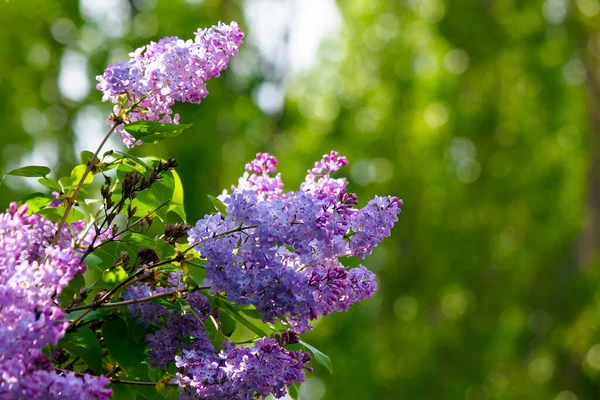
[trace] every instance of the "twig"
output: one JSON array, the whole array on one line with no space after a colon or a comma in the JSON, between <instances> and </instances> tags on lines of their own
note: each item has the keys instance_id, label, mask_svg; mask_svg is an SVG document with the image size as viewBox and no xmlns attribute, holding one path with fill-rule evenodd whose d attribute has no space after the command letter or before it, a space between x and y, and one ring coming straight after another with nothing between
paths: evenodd
<instances>
[{"instance_id":1,"label":"twig","mask_svg":"<svg viewBox=\"0 0 600 400\"><path fill-rule=\"evenodd\" d=\"M106 142L119 124L118 122L115 122L96 150L96 151L88 163L86 169L81 178L77 186L71 195L67 199L67 203L65 211L63 216L61 220L58 225L56 232L52 241L49 247L55 246L59 239L63 228L66 222L69 213L75 202L75 199L83 185L87 176L90 172L92 168L99 153Z\"/></svg>"},{"instance_id":2,"label":"twig","mask_svg":"<svg viewBox=\"0 0 600 400\"><path fill-rule=\"evenodd\" d=\"M152 382L138 381L124 380L117 378L109 378L111 383L122 384L138 385L143 386L155 386L160 382ZM64 374L71 372L77 376L82 377L89 375L84 373L75 371L69 371L64 369L56 368L56 370ZM163 383L167 386L177 386L177 384L173 383Z\"/></svg>"},{"instance_id":3,"label":"twig","mask_svg":"<svg viewBox=\"0 0 600 400\"><path fill-rule=\"evenodd\" d=\"M170 291L159 293L151 296L117 302L96 304L96 303L74 307L70 309L65 310L65 312L72 312L87 309L107 308L114 307L118 307L145 302L151 301L158 298L174 295L180 293L184 293L188 291L188 289L176 289ZM206 289L210 289L210 286L198 287L199 290Z\"/></svg>"}]
</instances>

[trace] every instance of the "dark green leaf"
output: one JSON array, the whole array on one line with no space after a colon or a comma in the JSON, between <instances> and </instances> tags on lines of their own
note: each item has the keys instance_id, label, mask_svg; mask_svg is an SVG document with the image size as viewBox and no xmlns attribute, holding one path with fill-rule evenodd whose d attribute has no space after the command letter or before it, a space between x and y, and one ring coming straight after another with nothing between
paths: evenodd
<instances>
[{"instance_id":1,"label":"dark green leaf","mask_svg":"<svg viewBox=\"0 0 600 400\"><path fill-rule=\"evenodd\" d=\"M142 217L150 214L155 216L164 222L166 219L175 184L173 175L166 173L160 181L155 182L149 189L140 192L132 202L132 207L136 207L135 216ZM134 167L126 164L121 164L117 169L117 176L121 181L124 177L126 172L136 171L141 172ZM158 163L158 160L150 160L149 164L152 165ZM123 212L127 211L126 207ZM115 198L113 201L117 201Z\"/></svg>"},{"instance_id":2,"label":"dark green leaf","mask_svg":"<svg viewBox=\"0 0 600 400\"><path fill-rule=\"evenodd\" d=\"M94 250L92 254L97 256L102 260L98 265L101 270L104 270L112 267L115 263L116 259L120 256L121 252L125 251L129 254L131 259L134 259L137 253L137 248L125 242L113 242L104 244L100 247Z\"/></svg>"},{"instance_id":3,"label":"dark green leaf","mask_svg":"<svg viewBox=\"0 0 600 400\"><path fill-rule=\"evenodd\" d=\"M92 266L96 266L100 264L102 261L102 259L98 256L93 254L89 254L85 259L85 263L88 267Z\"/></svg>"},{"instance_id":4,"label":"dark green leaf","mask_svg":"<svg viewBox=\"0 0 600 400\"><path fill-rule=\"evenodd\" d=\"M230 337L236 329L236 325L237 325L236 321L230 314L225 312L221 312L219 316L220 317L220 321L221 327L223 333L226 337Z\"/></svg>"},{"instance_id":5,"label":"dark green leaf","mask_svg":"<svg viewBox=\"0 0 600 400\"><path fill-rule=\"evenodd\" d=\"M207 196L212 203L216 210L224 216L228 215L227 214L227 207L222 201L215 197L211 195L207 195Z\"/></svg>"},{"instance_id":6,"label":"dark green leaf","mask_svg":"<svg viewBox=\"0 0 600 400\"><path fill-rule=\"evenodd\" d=\"M136 343L128 331L126 322L123 319L117 318L115 319L109 319L104 322L104 326L102 332L106 347L110 353L126 370L133 369L146 359L145 349L146 349L145 343Z\"/></svg>"},{"instance_id":7,"label":"dark green leaf","mask_svg":"<svg viewBox=\"0 0 600 400\"><path fill-rule=\"evenodd\" d=\"M216 351L218 352L224 348L222 344L226 341L226 337L218 329L218 324L212 315L208 316L205 321L199 316L193 308L186 304L182 304L182 309L193 314L203 325Z\"/></svg>"},{"instance_id":8,"label":"dark green leaf","mask_svg":"<svg viewBox=\"0 0 600 400\"><path fill-rule=\"evenodd\" d=\"M288 386L288 395L294 400L298 400L299 393L300 389L300 385L296 383L295 383L290 386Z\"/></svg>"},{"instance_id":9,"label":"dark green leaf","mask_svg":"<svg viewBox=\"0 0 600 400\"><path fill-rule=\"evenodd\" d=\"M161 239L157 239L154 243L154 248L157 253L161 259L165 259L170 258L176 255L176 249L171 245L167 243L163 240Z\"/></svg>"},{"instance_id":10,"label":"dark green leaf","mask_svg":"<svg viewBox=\"0 0 600 400\"><path fill-rule=\"evenodd\" d=\"M133 386L134 385L117 384L113 384L109 385L113 392L111 400L136 400L137 397L137 393Z\"/></svg>"},{"instance_id":11,"label":"dark green leaf","mask_svg":"<svg viewBox=\"0 0 600 400\"><path fill-rule=\"evenodd\" d=\"M256 319L262 319L262 313L259 311L255 309L243 309L239 311L250 317Z\"/></svg>"},{"instance_id":12,"label":"dark green leaf","mask_svg":"<svg viewBox=\"0 0 600 400\"><path fill-rule=\"evenodd\" d=\"M127 240L131 243L140 247L151 249L155 249L155 244L154 240L142 234L138 233L131 233L131 234Z\"/></svg>"},{"instance_id":13,"label":"dark green leaf","mask_svg":"<svg viewBox=\"0 0 600 400\"><path fill-rule=\"evenodd\" d=\"M79 357L84 360L93 371L97 374L102 374L102 350L97 338L93 331L87 327L82 327L73 333L67 333L60 341L56 347L64 349L71 354Z\"/></svg>"},{"instance_id":14,"label":"dark green leaf","mask_svg":"<svg viewBox=\"0 0 600 400\"><path fill-rule=\"evenodd\" d=\"M187 270L187 274L198 286L202 286L204 285L204 281L206 277L206 272L204 268L199 267L188 263L184 265Z\"/></svg>"},{"instance_id":15,"label":"dark green leaf","mask_svg":"<svg viewBox=\"0 0 600 400\"><path fill-rule=\"evenodd\" d=\"M59 222L61 221L66 210L66 207L62 206L58 207L51 207L42 209L37 213L48 219L55 222ZM66 220L67 223L71 223L83 220L85 216L82 212L72 207Z\"/></svg>"},{"instance_id":16,"label":"dark green leaf","mask_svg":"<svg viewBox=\"0 0 600 400\"><path fill-rule=\"evenodd\" d=\"M115 151L114 153L118 155L114 157L118 159L120 158L124 158L132 161L136 164L142 167L146 170L149 170L150 168L142 159L132 154L122 153L124 152Z\"/></svg>"},{"instance_id":17,"label":"dark green leaf","mask_svg":"<svg viewBox=\"0 0 600 400\"><path fill-rule=\"evenodd\" d=\"M124 125L124 130L131 134L135 139L140 140L145 143L158 143L163 140L177 136L182 133L182 131L192 126L192 124L173 124L160 122L140 120Z\"/></svg>"},{"instance_id":18,"label":"dark green leaf","mask_svg":"<svg viewBox=\"0 0 600 400\"><path fill-rule=\"evenodd\" d=\"M98 320L103 319L108 313L112 311L111 309L107 308L99 308L101 309L94 310L88 313L81 319L82 321L93 320ZM88 310L73 311L75 312L66 313L66 321L72 321L78 318L82 314Z\"/></svg>"},{"instance_id":19,"label":"dark green leaf","mask_svg":"<svg viewBox=\"0 0 600 400\"><path fill-rule=\"evenodd\" d=\"M315 361L321 364L326 367L329 371L331 373L333 373L332 368L332 366L330 358L319 350L311 345L303 341L299 341L300 344L305 347L313 353L313 357Z\"/></svg>"},{"instance_id":20,"label":"dark green leaf","mask_svg":"<svg viewBox=\"0 0 600 400\"><path fill-rule=\"evenodd\" d=\"M88 162L92 160L93 158L94 153L90 151L85 150L80 153L80 160L83 165L87 166Z\"/></svg>"},{"instance_id":21,"label":"dark green leaf","mask_svg":"<svg viewBox=\"0 0 600 400\"><path fill-rule=\"evenodd\" d=\"M25 166L27 167L22 167L11 171L6 174L7 175L25 177L44 177L51 172L51 169L45 166Z\"/></svg>"},{"instance_id":22,"label":"dark green leaf","mask_svg":"<svg viewBox=\"0 0 600 400\"><path fill-rule=\"evenodd\" d=\"M268 336L268 334L262 329L244 317L227 302L223 301L219 301L219 305L223 305L222 311L228 312L239 322L241 323L254 333L261 337Z\"/></svg>"},{"instance_id":23,"label":"dark green leaf","mask_svg":"<svg viewBox=\"0 0 600 400\"><path fill-rule=\"evenodd\" d=\"M67 306L72 299L79 294L81 289L85 287L85 279L81 273L77 273L74 277L69 283L67 287L65 287L59 297L60 301L63 306Z\"/></svg>"},{"instance_id":24,"label":"dark green leaf","mask_svg":"<svg viewBox=\"0 0 600 400\"><path fill-rule=\"evenodd\" d=\"M213 316L209 315L203 323L209 337L213 346L217 352L223 349L223 344L226 339L224 335L218 330L218 326L217 322ZM201 321L201 320L197 314L196 315Z\"/></svg>"}]
</instances>

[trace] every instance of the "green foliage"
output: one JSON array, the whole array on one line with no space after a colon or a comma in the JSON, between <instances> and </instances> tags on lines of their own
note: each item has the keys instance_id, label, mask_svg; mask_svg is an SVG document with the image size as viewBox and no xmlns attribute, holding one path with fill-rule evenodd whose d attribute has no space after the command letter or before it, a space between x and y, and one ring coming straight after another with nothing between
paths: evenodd
<instances>
[{"instance_id":1,"label":"green foliage","mask_svg":"<svg viewBox=\"0 0 600 400\"><path fill-rule=\"evenodd\" d=\"M186 129L192 126L192 124L174 124L141 120L124 125L124 129L136 139L146 143L156 144L164 140L178 136Z\"/></svg>"},{"instance_id":2,"label":"green foliage","mask_svg":"<svg viewBox=\"0 0 600 400\"><path fill-rule=\"evenodd\" d=\"M66 207L62 206L57 207L45 208L38 211L38 214L52 221L57 222L61 221L66 211ZM71 223L79 221L85 219L85 215L80 211L76 209L71 209L67 217L66 222Z\"/></svg>"},{"instance_id":3,"label":"green foliage","mask_svg":"<svg viewBox=\"0 0 600 400\"><path fill-rule=\"evenodd\" d=\"M87 327L81 327L72 333L68 333L62 338L57 346L57 348L65 350L72 355L80 358L85 361L90 368L97 374L102 374L102 350L97 338L93 331Z\"/></svg>"},{"instance_id":4,"label":"green foliage","mask_svg":"<svg viewBox=\"0 0 600 400\"><path fill-rule=\"evenodd\" d=\"M313 346L303 341L298 342L303 346L307 348L312 353L314 361L315 361L324 366L331 374L333 371L331 360L328 356Z\"/></svg>"},{"instance_id":5,"label":"green foliage","mask_svg":"<svg viewBox=\"0 0 600 400\"><path fill-rule=\"evenodd\" d=\"M220 213L224 216L227 216L227 208L225 204L222 201L215 197L211 195L207 195L207 196L213 205L216 211Z\"/></svg>"},{"instance_id":6,"label":"green foliage","mask_svg":"<svg viewBox=\"0 0 600 400\"><path fill-rule=\"evenodd\" d=\"M123 318L106 319L102 331L104 342L111 356L127 371L134 371L141 363L147 359L146 350L146 344L135 323L128 323Z\"/></svg>"}]
</instances>

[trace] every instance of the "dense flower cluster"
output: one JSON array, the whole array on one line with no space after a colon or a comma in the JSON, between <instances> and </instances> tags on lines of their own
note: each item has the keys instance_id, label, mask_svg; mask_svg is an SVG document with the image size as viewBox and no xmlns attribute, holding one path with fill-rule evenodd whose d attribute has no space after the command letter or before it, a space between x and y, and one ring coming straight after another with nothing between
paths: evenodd
<instances>
[{"instance_id":1,"label":"dense flower cluster","mask_svg":"<svg viewBox=\"0 0 600 400\"><path fill-rule=\"evenodd\" d=\"M288 350L274 339L270 338L264 338L255 342L252 347L236 347L234 343L226 343L225 348L217 354L213 353L200 352L195 350L184 351L182 356L176 356L176 365L182 372L178 373L176 380L186 391L180 398L185 399L240 400L252 400L260 396L264 398L271 394L278 399L286 395L286 386L306 380L304 370L311 358L308 353Z\"/></svg>"},{"instance_id":2,"label":"dense flower cluster","mask_svg":"<svg viewBox=\"0 0 600 400\"><path fill-rule=\"evenodd\" d=\"M27 205L19 208L16 203L11 203L9 210L0 215L0 398L55 398L108 399L112 391L103 387L109 382L107 378L87 376L80 378L69 372L62 374L55 372L50 359L42 351L43 347L50 344L54 345L64 336L67 325L63 311L53 302L77 272L84 272L85 266L73 250L84 225L80 222L65 227L56 246L49 246L57 228L57 224L35 214L27 216ZM91 240L89 236L84 241Z\"/></svg>"},{"instance_id":3,"label":"dense flower cluster","mask_svg":"<svg viewBox=\"0 0 600 400\"><path fill-rule=\"evenodd\" d=\"M146 335L149 351L150 366L167 368L173 362L179 370L175 380L184 390L183 399L254 399L258 396L267 396L271 394L279 398L286 394L286 386L306 380L304 370L311 358L308 353L288 350L282 347L289 343L297 343L299 337L292 331L277 336L277 340L269 338L264 338L256 342L252 348L238 347L232 342L226 342L222 351L216 352L203 325L211 314L218 321L217 310L212 308L207 297L198 292L193 292L186 299L190 309L184 312L157 304L144 302L128 306L131 314L138 322L148 327L152 324L159 327L155 332ZM123 296L124 300L146 297L177 287L182 277L182 272L175 272L170 274L165 285L152 287L146 283L128 287Z\"/></svg>"},{"instance_id":4,"label":"dense flower cluster","mask_svg":"<svg viewBox=\"0 0 600 400\"><path fill-rule=\"evenodd\" d=\"M103 92L103 101L109 100L115 104L114 115L118 120L126 123L141 120L157 121L173 123L179 123L179 116L170 109L176 101L193 103L197 104L208 95L205 82L214 77L218 77L227 66L230 57L236 54L242 42L244 34L235 22L228 25L222 23L207 29L199 29L195 34L195 40L182 40L176 37L168 37L140 48L130 54L130 60L109 65L102 75L97 77L98 82L97 89ZM121 125L116 131L123 136L125 144L130 147L135 144L135 139L125 131Z\"/></svg>"},{"instance_id":5,"label":"dense flower cluster","mask_svg":"<svg viewBox=\"0 0 600 400\"><path fill-rule=\"evenodd\" d=\"M365 258L384 237L389 236L403 202L395 197L376 197L363 208L356 208L357 196L346 191L347 181L343 178L333 178L331 174L347 164L346 158L332 152L323 157L308 173L299 191L283 193L281 177L269 175L275 172L276 159L268 154L258 154L254 161L246 165L246 171L231 194L220 195L227 207L227 215L215 214L206 216L189 231L189 240L206 260L207 283L214 292L226 292L229 300L239 305L253 304L263 314L264 320L272 322L277 318L282 318L300 332L310 329L308 321L335 311L345 311L355 303L373 294L376 288L375 275L362 266L347 271L338 258L353 256Z\"/></svg>"},{"instance_id":6,"label":"dense flower cluster","mask_svg":"<svg viewBox=\"0 0 600 400\"><path fill-rule=\"evenodd\" d=\"M193 292L187 298L187 303L190 307L190 311L186 313L157 304L148 302L129 305L129 311L136 321L148 328L151 324L161 326L154 332L146 335L149 351L149 361L153 367L158 366L165 368L175 360L175 356L183 349L187 350L194 349L201 351L214 351L213 347L203 325L209 314L218 317L217 310L212 309L207 297L198 292ZM169 274L164 286L156 286L152 287L147 283L128 286L122 296L123 300L127 300L147 297L173 289L183 289L183 271L178 271Z\"/></svg>"}]
</instances>

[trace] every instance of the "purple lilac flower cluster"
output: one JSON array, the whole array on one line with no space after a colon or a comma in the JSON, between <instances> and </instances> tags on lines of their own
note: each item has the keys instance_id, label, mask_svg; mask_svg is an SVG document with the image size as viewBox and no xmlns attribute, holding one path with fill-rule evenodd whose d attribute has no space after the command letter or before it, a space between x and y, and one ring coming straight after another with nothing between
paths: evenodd
<instances>
[{"instance_id":1,"label":"purple lilac flower cluster","mask_svg":"<svg viewBox=\"0 0 600 400\"><path fill-rule=\"evenodd\" d=\"M183 349L187 350L192 349L204 352L214 351L213 347L203 325L203 323L209 315L218 316L217 311L211 308L210 303L207 297L198 292L192 292L187 298L187 303L193 312L183 313L177 310L168 308L162 305L148 302L129 305L128 308L133 318L148 329L150 325L159 326L157 330L146 335L149 351L149 360L152 367L160 366L164 368L175 361L175 357ZM128 286L122 296L123 300L128 300L147 297L173 289L184 289L182 271L177 271L168 274L164 286L152 286L146 283Z\"/></svg>"},{"instance_id":2,"label":"purple lilac flower cluster","mask_svg":"<svg viewBox=\"0 0 600 400\"><path fill-rule=\"evenodd\" d=\"M141 120L158 121L172 123L179 123L179 116L170 110L175 101L199 104L208 94L206 83L210 78L218 77L227 66L230 57L236 55L245 35L234 21L228 25L222 23L207 29L199 29L195 34L195 40L182 40L176 37L168 37L140 48L130 54L130 60L109 65L103 75L97 77L98 82L97 89L103 92L103 101L110 100L114 105L114 116L125 123ZM116 131L122 135L126 145L130 147L136 144L134 138L126 132L121 124ZM116 119L112 118L111 123Z\"/></svg>"},{"instance_id":3,"label":"purple lilac flower cluster","mask_svg":"<svg viewBox=\"0 0 600 400\"><path fill-rule=\"evenodd\" d=\"M176 381L185 391L181 399L248 400L252 400L260 397L264 398L272 394L278 399L286 395L286 387L305 380L304 369L311 370L306 365L311 359L309 354L301 351L293 351L285 348L286 341L279 342L271 338L264 338L255 342L252 347L236 347L234 343L225 343L225 348L218 353L204 353L194 350L184 351L182 356L176 356L176 365L180 370L176 377Z\"/></svg>"},{"instance_id":4,"label":"purple lilac flower cluster","mask_svg":"<svg viewBox=\"0 0 600 400\"><path fill-rule=\"evenodd\" d=\"M212 308L207 297L198 292L192 292L186 300L191 312L183 312L160 305L146 302L128 306L130 312L137 322L149 327L151 324L159 327L155 332L146 335L149 351L149 360L152 367L159 366L166 369L174 362L178 370L175 381L185 390L181 398L188 399L254 399L258 396L267 396L271 394L279 398L285 395L287 386L305 380L304 369L311 369L305 365L311 360L309 353L287 350L284 346L291 343L297 343L299 338L295 332L286 332L282 335L276 335L276 339L264 338L258 341L250 348L238 347L232 342L225 343L222 351L216 352L203 325L210 315L218 319L217 309ZM122 297L126 300L150 296L179 286L183 274L179 271L168 274L166 285L152 287L146 283L128 287Z\"/></svg>"},{"instance_id":5,"label":"purple lilac flower cluster","mask_svg":"<svg viewBox=\"0 0 600 400\"><path fill-rule=\"evenodd\" d=\"M105 377L86 376L81 378L68 371L63 374L55 373L51 360L42 351L43 347L50 344L54 345L64 336L67 325L63 311L53 302L77 272L84 272L85 266L73 250L78 236L83 233L84 224L78 223L65 227L56 246L49 246L58 225L36 214L27 215L28 206L18 207L16 203L11 203L8 211L0 215L0 398L53 398L108 399L112 391L103 387L110 382ZM87 236L86 241L92 240Z\"/></svg>"},{"instance_id":6,"label":"purple lilac flower cluster","mask_svg":"<svg viewBox=\"0 0 600 400\"><path fill-rule=\"evenodd\" d=\"M343 178L333 178L331 174L347 164L347 159L333 152L326 155L309 171L299 191L283 193L281 176L271 176L275 171L276 159L268 154L258 154L254 161L246 165L246 172L231 193L219 196L227 206L227 215L216 214L208 215L189 231L189 240L206 260L207 285L212 285L212 292L225 292L230 300L239 305L253 305L263 313L264 322L273 322L280 317L300 333L310 329L309 321L335 311L345 311L357 302L372 295L376 289L375 275L363 266L347 270L338 258L353 256L364 258L390 233L400 211L402 200L391 196L373 198L364 208L356 208L357 196L347 192L347 181Z\"/></svg>"}]
</instances>

